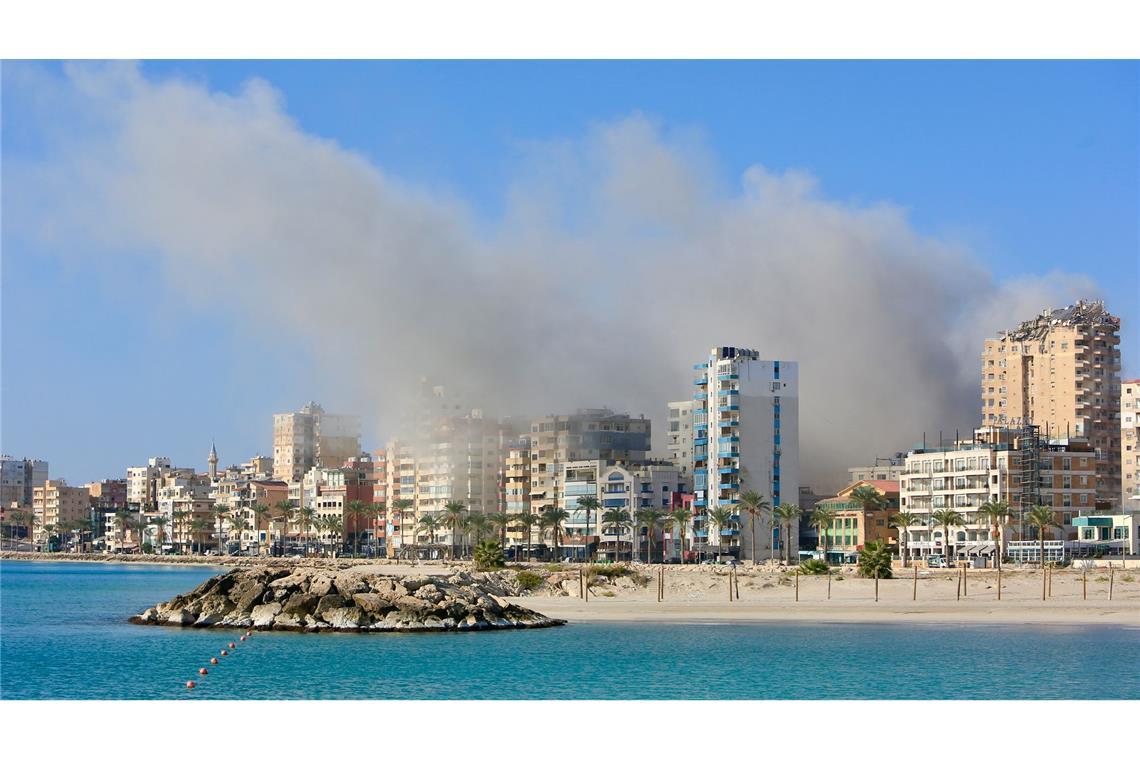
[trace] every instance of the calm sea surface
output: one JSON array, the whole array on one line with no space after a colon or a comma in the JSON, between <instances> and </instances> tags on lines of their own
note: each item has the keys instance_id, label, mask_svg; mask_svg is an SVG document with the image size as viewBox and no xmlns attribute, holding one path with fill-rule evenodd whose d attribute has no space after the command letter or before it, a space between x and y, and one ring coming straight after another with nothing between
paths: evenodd
<instances>
[{"instance_id":1,"label":"calm sea surface","mask_svg":"<svg viewBox=\"0 0 1140 760\"><path fill-rule=\"evenodd\" d=\"M0 696L5 699L795 699L1140 699L1140 670L1134 668L1140 627L921 626L848 624L812 625L574 624L555 629L459 634L323 634L258 633L215 667L207 664L237 633L129 625L126 617L192 588L219 568L72 563L0 562ZM183 686L190 677L200 682L193 692ZM196 675L201 666L211 667L209 676Z\"/></svg>"}]
</instances>

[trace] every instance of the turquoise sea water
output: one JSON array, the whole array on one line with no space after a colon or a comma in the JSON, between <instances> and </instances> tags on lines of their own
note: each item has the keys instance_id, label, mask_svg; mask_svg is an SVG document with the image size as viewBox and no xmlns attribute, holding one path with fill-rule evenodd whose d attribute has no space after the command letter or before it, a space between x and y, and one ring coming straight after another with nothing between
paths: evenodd
<instances>
[{"instance_id":1,"label":"turquoise sea water","mask_svg":"<svg viewBox=\"0 0 1140 760\"><path fill-rule=\"evenodd\" d=\"M8 562L0 564L0 695L4 699L531 699L1140 699L1140 672L1134 667L1140 627L1068 627L829 624L819 625L574 624L552 629L460 634L324 634L258 633L214 667L207 663L238 633L129 625L126 617L192 588L219 568L74 563ZM200 683L192 692L183 686L190 677ZM202 665L211 669L206 677L196 675Z\"/></svg>"}]
</instances>

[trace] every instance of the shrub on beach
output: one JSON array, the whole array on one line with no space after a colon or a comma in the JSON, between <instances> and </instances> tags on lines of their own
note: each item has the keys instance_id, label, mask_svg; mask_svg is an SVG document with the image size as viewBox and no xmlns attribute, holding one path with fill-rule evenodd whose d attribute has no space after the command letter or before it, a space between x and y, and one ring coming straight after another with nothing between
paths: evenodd
<instances>
[{"instance_id":1,"label":"shrub on beach","mask_svg":"<svg viewBox=\"0 0 1140 760\"><path fill-rule=\"evenodd\" d=\"M505 564L505 556L502 548L497 541L483 541L476 546L473 553L473 557L476 570L481 571L502 568Z\"/></svg>"},{"instance_id":2,"label":"shrub on beach","mask_svg":"<svg viewBox=\"0 0 1140 760\"><path fill-rule=\"evenodd\" d=\"M544 580L542 576L534 572L527 570L522 570L517 573L515 579L520 589L529 591L537 588L543 584Z\"/></svg>"},{"instance_id":3,"label":"shrub on beach","mask_svg":"<svg viewBox=\"0 0 1140 760\"><path fill-rule=\"evenodd\" d=\"M823 560L813 558L802 562L799 566L800 573L804 575L816 575L827 574L830 570L829 564Z\"/></svg>"},{"instance_id":4,"label":"shrub on beach","mask_svg":"<svg viewBox=\"0 0 1140 760\"><path fill-rule=\"evenodd\" d=\"M891 561L890 551L884 543L879 541L870 541L859 552L859 573L861 577L887 579L892 578Z\"/></svg>"}]
</instances>

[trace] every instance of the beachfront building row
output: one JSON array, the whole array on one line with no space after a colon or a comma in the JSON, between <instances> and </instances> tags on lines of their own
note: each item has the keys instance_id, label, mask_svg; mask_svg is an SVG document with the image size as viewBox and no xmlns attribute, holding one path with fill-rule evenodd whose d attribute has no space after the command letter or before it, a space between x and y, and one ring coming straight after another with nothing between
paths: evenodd
<instances>
[{"instance_id":1,"label":"beachfront building row","mask_svg":"<svg viewBox=\"0 0 1140 760\"><path fill-rule=\"evenodd\" d=\"M797 536L781 536L779 526L773 525L768 511L754 518L742 507L741 493L754 490L772 506L799 500L798 363L761 358L757 350L727 346L712 347L706 360L694 365L693 422L693 506L695 514L694 537L707 543L710 553L730 555L744 559L761 560L777 556L782 542L797 543ZM718 516L729 514L729 520L717 522ZM799 545L792 547L794 557Z\"/></svg>"},{"instance_id":2,"label":"beachfront building row","mask_svg":"<svg viewBox=\"0 0 1140 760\"><path fill-rule=\"evenodd\" d=\"M32 459L18 459L4 454L0 459L0 507L7 509L31 508L33 501L33 489L44 485L49 476L49 465L47 461Z\"/></svg>"},{"instance_id":3,"label":"beachfront building row","mask_svg":"<svg viewBox=\"0 0 1140 760\"><path fill-rule=\"evenodd\" d=\"M1025 512L1036 505L1052 508L1059 527L1050 531L1054 540L1076 539L1073 519L1085 512L1092 513L1097 505L1097 454L1085 438L1043 440L1035 426L1023 428L979 428L971 440L956 441L952 445L914 449L907 454L900 484L900 508L918 518L918 523L908 528L904 549L911 558L920 559L936 553L965 558L980 557L992 561L995 538L1010 542L1010 554L1036 553L1029 545L1037 540L1036 529L1024 520ZM1011 511L1010 524L1002 528L1003 535L995 537L990 522L978 509L989 501L1009 503ZM936 521L934 513L947 508L960 516L964 525L947 527Z\"/></svg>"},{"instance_id":4,"label":"beachfront building row","mask_svg":"<svg viewBox=\"0 0 1140 760\"><path fill-rule=\"evenodd\" d=\"M1131 379L1121 383L1120 433L1121 437L1121 471L1123 503L1125 510L1140 510L1140 379Z\"/></svg>"}]
</instances>

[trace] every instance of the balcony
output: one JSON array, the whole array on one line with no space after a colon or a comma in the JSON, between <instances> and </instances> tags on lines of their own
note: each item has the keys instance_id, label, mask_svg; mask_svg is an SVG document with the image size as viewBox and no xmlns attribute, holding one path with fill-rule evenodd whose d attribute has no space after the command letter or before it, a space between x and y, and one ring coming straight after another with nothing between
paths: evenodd
<instances>
[{"instance_id":1,"label":"balcony","mask_svg":"<svg viewBox=\"0 0 1140 760\"><path fill-rule=\"evenodd\" d=\"M719 374L717 379L721 381L735 380L739 380L739 374L734 372L735 373Z\"/></svg>"},{"instance_id":2,"label":"balcony","mask_svg":"<svg viewBox=\"0 0 1140 760\"><path fill-rule=\"evenodd\" d=\"M727 390L719 390L717 393L718 397L722 397L739 396L739 390L735 389L731 389Z\"/></svg>"},{"instance_id":3,"label":"balcony","mask_svg":"<svg viewBox=\"0 0 1140 760\"><path fill-rule=\"evenodd\" d=\"M697 446L707 446L709 441L707 437L701 438L695 438L693 442L694 447Z\"/></svg>"},{"instance_id":4,"label":"balcony","mask_svg":"<svg viewBox=\"0 0 1140 760\"><path fill-rule=\"evenodd\" d=\"M694 455L694 462L700 462L707 461L708 457L707 453L701 454Z\"/></svg>"},{"instance_id":5,"label":"balcony","mask_svg":"<svg viewBox=\"0 0 1140 760\"><path fill-rule=\"evenodd\" d=\"M718 426L723 428L730 427L737 427L740 425L740 421L736 419L731 420L722 420L718 422Z\"/></svg>"},{"instance_id":6,"label":"balcony","mask_svg":"<svg viewBox=\"0 0 1140 760\"><path fill-rule=\"evenodd\" d=\"M698 377L693 380L693 385L698 386L707 386L708 382L707 377Z\"/></svg>"},{"instance_id":7,"label":"balcony","mask_svg":"<svg viewBox=\"0 0 1140 760\"><path fill-rule=\"evenodd\" d=\"M730 436L722 436L718 437L718 443L738 443L740 439L738 435L732 435ZM707 438L705 442L707 445ZM696 445L696 442L693 443Z\"/></svg>"},{"instance_id":8,"label":"balcony","mask_svg":"<svg viewBox=\"0 0 1140 760\"><path fill-rule=\"evenodd\" d=\"M708 370L708 363L699 363L693 365L693 371Z\"/></svg>"},{"instance_id":9,"label":"balcony","mask_svg":"<svg viewBox=\"0 0 1140 760\"><path fill-rule=\"evenodd\" d=\"M737 483L719 483L718 485L719 489L724 490L739 490L741 484Z\"/></svg>"},{"instance_id":10,"label":"balcony","mask_svg":"<svg viewBox=\"0 0 1140 760\"><path fill-rule=\"evenodd\" d=\"M707 392L701 391L694 394L694 400L701 401L706 400L708 396Z\"/></svg>"},{"instance_id":11,"label":"balcony","mask_svg":"<svg viewBox=\"0 0 1140 760\"><path fill-rule=\"evenodd\" d=\"M730 404L718 406L718 411L723 413L726 412L735 412L740 410L740 406L737 404Z\"/></svg>"},{"instance_id":12,"label":"balcony","mask_svg":"<svg viewBox=\"0 0 1140 760\"><path fill-rule=\"evenodd\" d=\"M722 475L727 474L739 474L739 467L733 466L729 466L725 467L720 467L717 472Z\"/></svg>"},{"instance_id":13,"label":"balcony","mask_svg":"<svg viewBox=\"0 0 1140 760\"><path fill-rule=\"evenodd\" d=\"M695 499L693 502L694 507L707 507L707 499Z\"/></svg>"}]
</instances>

